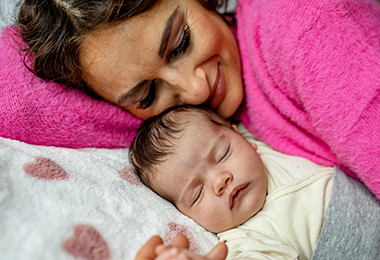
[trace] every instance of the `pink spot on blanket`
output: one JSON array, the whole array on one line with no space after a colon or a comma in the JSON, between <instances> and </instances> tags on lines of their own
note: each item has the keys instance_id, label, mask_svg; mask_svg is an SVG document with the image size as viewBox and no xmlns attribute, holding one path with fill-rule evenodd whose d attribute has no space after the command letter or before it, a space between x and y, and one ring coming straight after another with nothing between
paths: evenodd
<instances>
[{"instance_id":1,"label":"pink spot on blanket","mask_svg":"<svg viewBox=\"0 0 380 260\"><path fill-rule=\"evenodd\" d=\"M65 170L59 165L50 159L43 157L39 156L35 158L35 162L27 163L23 166L24 171L29 175L40 179L51 180L62 180L67 179L70 177L69 176Z\"/></svg>"},{"instance_id":2,"label":"pink spot on blanket","mask_svg":"<svg viewBox=\"0 0 380 260\"><path fill-rule=\"evenodd\" d=\"M165 236L164 240L166 244L170 244L179 234L186 236L189 241L189 249L194 252L199 252L199 247L191 231L185 226L180 224L174 223L173 224L172 222L168 224L169 230L165 235Z\"/></svg>"},{"instance_id":3,"label":"pink spot on blanket","mask_svg":"<svg viewBox=\"0 0 380 260\"><path fill-rule=\"evenodd\" d=\"M89 225L76 225L74 228L74 236L66 240L63 244L63 248L70 254L77 258L82 258L88 260L106 260L111 258L111 254L106 242L97 230L93 227Z\"/></svg>"},{"instance_id":4,"label":"pink spot on blanket","mask_svg":"<svg viewBox=\"0 0 380 260\"><path fill-rule=\"evenodd\" d=\"M132 169L128 167L124 167L119 173L120 178L121 178L126 181L132 184L132 185L139 186L143 186L143 185L138 176L134 173Z\"/></svg>"}]
</instances>

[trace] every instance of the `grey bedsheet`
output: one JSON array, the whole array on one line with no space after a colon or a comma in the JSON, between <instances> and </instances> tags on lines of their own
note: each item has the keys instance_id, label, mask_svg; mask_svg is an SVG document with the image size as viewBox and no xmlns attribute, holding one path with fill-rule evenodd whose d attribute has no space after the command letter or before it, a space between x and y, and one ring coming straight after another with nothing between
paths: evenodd
<instances>
[{"instance_id":1,"label":"grey bedsheet","mask_svg":"<svg viewBox=\"0 0 380 260\"><path fill-rule=\"evenodd\" d=\"M317 246L312 258L313 260L342 259L380 259L380 203L372 193L362 184L354 180L343 173L340 169L336 168L334 178L333 190L331 200L326 213L325 219Z\"/></svg>"}]
</instances>

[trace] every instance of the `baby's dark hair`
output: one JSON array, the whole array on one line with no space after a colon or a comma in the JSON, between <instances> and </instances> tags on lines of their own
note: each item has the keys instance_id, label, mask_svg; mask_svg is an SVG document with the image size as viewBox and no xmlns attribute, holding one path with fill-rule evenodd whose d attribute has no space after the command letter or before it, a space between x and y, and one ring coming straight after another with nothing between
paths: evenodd
<instances>
[{"instance_id":1,"label":"baby's dark hair","mask_svg":"<svg viewBox=\"0 0 380 260\"><path fill-rule=\"evenodd\" d=\"M88 35L109 25L120 23L148 10L160 0L24 0L21 5L18 19L18 23L22 40L27 44L24 57L26 61L33 60L32 64L29 68L34 74L43 79L52 81L76 88L95 98L101 99L83 79L83 71L79 59L79 55L82 44ZM208 9L215 12L224 6L226 10L228 0L196 0Z\"/></svg>"},{"instance_id":2,"label":"baby's dark hair","mask_svg":"<svg viewBox=\"0 0 380 260\"><path fill-rule=\"evenodd\" d=\"M185 105L170 108L158 115L145 120L140 127L135 138L130 147L129 154L129 158L135 172L146 186L150 187L148 173L152 171L154 167L166 160L166 158L175 152L177 148L173 141L176 139L180 138L184 128L188 125L197 117L203 117L211 122L224 126L231 127L231 123L218 114L207 108L198 106Z\"/></svg>"}]
</instances>

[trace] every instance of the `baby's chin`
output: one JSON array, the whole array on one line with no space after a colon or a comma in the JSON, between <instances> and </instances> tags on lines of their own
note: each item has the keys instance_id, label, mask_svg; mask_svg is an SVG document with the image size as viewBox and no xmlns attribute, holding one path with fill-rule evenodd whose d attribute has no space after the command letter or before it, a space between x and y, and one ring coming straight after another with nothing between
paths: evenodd
<instances>
[{"instance_id":1,"label":"baby's chin","mask_svg":"<svg viewBox=\"0 0 380 260\"><path fill-rule=\"evenodd\" d=\"M221 227L215 228L207 228L203 226L205 229L211 232L216 234L219 233L227 231L236 227L240 225L240 224L238 225L233 225ZM242 224L245 222L241 223Z\"/></svg>"},{"instance_id":2,"label":"baby's chin","mask_svg":"<svg viewBox=\"0 0 380 260\"><path fill-rule=\"evenodd\" d=\"M203 225L199 224L207 230L213 233L219 233L224 232L237 227L243 224L257 214L260 211L256 212L252 213L253 214L245 217L245 218L237 220L234 222L227 225L208 227L206 226L208 225ZM223 224L225 224L224 222Z\"/></svg>"},{"instance_id":3,"label":"baby's chin","mask_svg":"<svg viewBox=\"0 0 380 260\"><path fill-rule=\"evenodd\" d=\"M250 218L247 218L247 219L238 223L234 224L227 225L216 227L209 227L209 228L202 225L200 226L202 226L207 230L213 233L219 233L230 230L231 229L235 228L240 225L247 221Z\"/></svg>"}]
</instances>

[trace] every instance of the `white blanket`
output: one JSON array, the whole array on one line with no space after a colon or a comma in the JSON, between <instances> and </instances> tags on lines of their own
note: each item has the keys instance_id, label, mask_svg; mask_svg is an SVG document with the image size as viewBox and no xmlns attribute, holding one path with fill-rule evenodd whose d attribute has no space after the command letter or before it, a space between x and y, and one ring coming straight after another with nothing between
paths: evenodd
<instances>
[{"instance_id":1,"label":"white blanket","mask_svg":"<svg viewBox=\"0 0 380 260\"><path fill-rule=\"evenodd\" d=\"M179 213L174 206L164 200L140 183L129 167L128 156L128 149L72 149L31 145L8 139L0 138L0 259L4 260L81 259L91 260L120 259L134 259L136 252L152 235L160 235L166 242L170 241L178 234L182 233L190 239L192 249L205 254L217 241L216 235L206 231L190 219Z\"/></svg>"},{"instance_id":2,"label":"white blanket","mask_svg":"<svg viewBox=\"0 0 380 260\"><path fill-rule=\"evenodd\" d=\"M0 3L0 32L2 27L5 27L10 25L13 24L17 17L17 7L18 7L21 0L1 0Z\"/></svg>"}]
</instances>

